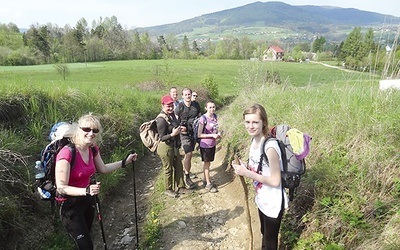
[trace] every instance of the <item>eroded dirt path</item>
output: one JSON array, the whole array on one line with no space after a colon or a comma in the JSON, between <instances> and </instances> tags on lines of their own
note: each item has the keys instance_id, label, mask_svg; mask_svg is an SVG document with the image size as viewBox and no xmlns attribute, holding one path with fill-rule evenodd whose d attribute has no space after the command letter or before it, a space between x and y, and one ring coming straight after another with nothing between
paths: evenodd
<instances>
[{"instance_id":1,"label":"eroded dirt path","mask_svg":"<svg viewBox=\"0 0 400 250\"><path fill-rule=\"evenodd\" d=\"M176 199L165 197L165 210L159 215L162 226L161 249L191 249L195 250L210 249L220 250L227 249L249 249L248 223L246 218L243 188L239 180L230 171L226 172L225 149L218 148L215 160L211 165L210 178L217 184L219 192L215 193L210 193L201 186L203 177L202 164L198 151L196 151L192 160L192 172L198 176L192 180L199 185L193 193L182 195ZM133 179L131 174L118 191L109 198L101 202L103 219L108 249L134 249L136 240L134 205ZM149 200L154 190L154 184L156 177L161 171L160 162L157 156L152 154L146 154L139 164L135 165L136 195L138 210L139 233L141 231L148 209ZM257 210L251 197L249 200L254 238L254 246L259 246L259 228ZM99 226L96 220L93 232L96 243L95 249L104 249Z\"/></svg>"}]
</instances>

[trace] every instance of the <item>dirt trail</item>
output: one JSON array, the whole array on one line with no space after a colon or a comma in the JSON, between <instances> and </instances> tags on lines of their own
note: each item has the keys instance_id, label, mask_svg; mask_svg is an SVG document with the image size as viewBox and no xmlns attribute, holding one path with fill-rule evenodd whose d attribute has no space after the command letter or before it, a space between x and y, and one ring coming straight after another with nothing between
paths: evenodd
<instances>
[{"instance_id":1,"label":"dirt trail","mask_svg":"<svg viewBox=\"0 0 400 250\"><path fill-rule=\"evenodd\" d=\"M220 250L227 249L249 249L248 224L246 218L243 188L240 183L239 178L235 178L232 172L226 172L226 165L224 161L226 154L224 148L218 148L215 161L211 165L210 174L212 179L218 186L218 193L210 193L201 187L203 177L201 160L198 151L195 151L192 161L192 172L198 176L192 180L199 185L193 193L183 195L175 199L165 197L165 210L159 215L162 226L161 249L191 249L195 250L210 249ZM133 179L131 174L118 191L105 200L101 201L103 219L108 249L134 249L136 240L133 187ZM154 184L156 177L161 171L160 162L157 156L152 154L147 154L136 167L136 198L138 209L139 232L141 232L145 217L148 211L148 200L154 190ZM254 246L260 246L259 228L257 210L252 199L249 200L254 238ZM96 221L93 232L95 240L95 249L103 249L103 244L99 227Z\"/></svg>"}]
</instances>

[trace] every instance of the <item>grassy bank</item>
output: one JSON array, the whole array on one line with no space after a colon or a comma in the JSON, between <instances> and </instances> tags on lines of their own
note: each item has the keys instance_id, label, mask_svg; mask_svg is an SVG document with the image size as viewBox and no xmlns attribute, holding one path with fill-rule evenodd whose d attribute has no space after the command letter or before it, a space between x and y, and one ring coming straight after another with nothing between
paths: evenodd
<instances>
[{"instance_id":1,"label":"grassy bank","mask_svg":"<svg viewBox=\"0 0 400 250\"><path fill-rule=\"evenodd\" d=\"M287 123L313 136L311 144L311 152L307 160L308 170L297 193L296 198L285 218L282 228L281 237L287 249L398 249L400 245L398 236L400 207L398 202L400 195L399 141L400 134L397 128L399 124L400 92L382 92L378 91L378 82L354 76L324 85L316 85L312 84L299 88L271 85L247 90L245 95L239 96L222 114L221 126L225 132L224 138L232 138L231 142L225 142L232 148L241 148L241 152L247 152L249 141L241 119L244 108L253 103L259 103L266 107L271 124Z\"/></svg>"},{"instance_id":2,"label":"grassy bank","mask_svg":"<svg viewBox=\"0 0 400 250\"><path fill-rule=\"evenodd\" d=\"M249 140L243 128L241 118L244 107L256 102L263 104L268 112L271 124L287 123L313 136L311 153L307 160L308 170L296 199L297 208L287 215L283 228L282 237L288 247L302 249L323 249L328 245L346 249L396 249L400 244L394 232L399 230L399 207L400 185L398 161L399 151L398 113L399 93L379 93L377 77L367 74L351 73L314 64L272 63L209 60L189 61L127 61L68 65L70 73L64 81L51 65L20 67L0 67L0 76L3 82L0 86L0 140L1 168L0 191L1 243L15 245L12 239L19 233L32 242L24 246L36 249L40 230L52 222L48 217L45 224L39 216L50 206L37 200L31 192L32 166L45 142L52 123L63 120L75 120L85 113L92 112L99 115L105 130L101 147L106 162L122 159L128 150L134 148L140 153L145 152L138 136L138 127L142 122L153 118L160 111L159 98L173 86L180 88L188 86L201 92L203 99L207 98L208 90L204 79L212 79L212 83L217 86L217 103L225 108L218 112L225 137L224 145L232 149L236 147L246 153ZM124 171L102 176L101 182L110 188L124 176ZM35 221L38 226L33 228L28 221ZM163 205L158 203L154 211Z\"/></svg>"}]
</instances>

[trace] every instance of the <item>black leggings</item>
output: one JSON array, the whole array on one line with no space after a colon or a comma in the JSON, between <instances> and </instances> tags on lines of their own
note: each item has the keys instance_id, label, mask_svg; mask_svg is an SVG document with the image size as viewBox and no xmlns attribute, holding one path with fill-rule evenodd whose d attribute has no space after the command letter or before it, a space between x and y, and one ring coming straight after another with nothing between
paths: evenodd
<instances>
[{"instance_id":1,"label":"black leggings","mask_svg":"<svg viewBox=\"0 0 400 250\"><path fill-rule=\"evenodd\" d=\"M59 202L59 208L60 218L62 223L71 237L74 241L77 249L84 250L89 250L93 249L93 244L92 240L90 236L90 232L92 225L94 217L95 209L94 205L95 201L94 197L90 196L82 196L78 197L68 197L65 201Z\"/></svg>"},{"instance_id":2,"label":"black leggings","mask_svg":"<svg viewBox=\"0 0 400 250\"><path fill-rule=\"evenodd\" d=\"M262 250L277 250L278 248L278 237L284 209L281 209L281 210L277 218L272 218L265 215L258 209L259 213L261 227L262 239Z\"/></svg>"}]
</instances>

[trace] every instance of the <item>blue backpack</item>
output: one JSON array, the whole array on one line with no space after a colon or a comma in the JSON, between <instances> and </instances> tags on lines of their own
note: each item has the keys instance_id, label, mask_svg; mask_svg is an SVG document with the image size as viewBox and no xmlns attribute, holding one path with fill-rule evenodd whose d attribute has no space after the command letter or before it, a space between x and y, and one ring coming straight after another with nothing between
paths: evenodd
<instances>
[{"instance_id":1,"label":"blue backpack","mask_svg":"<svg viewBox=\"0 0 400 250\"><path fill-rule=\"evenodd\" d=\"M72 135L72 124L67 122L60 122L55 124L54 124L52 128L48 137L50 141L41 152L40 157L41 166L43 169L45 174L43 178L36 180L37 189L41 199L44 200L53 201L56 195L55 174L55 169L56 157L58 153L64 146L68 145L72 153L71 167L75 161L75 157L76 153L75 145L71 143L70 138Z\"/></svg>"}]
</instances>

